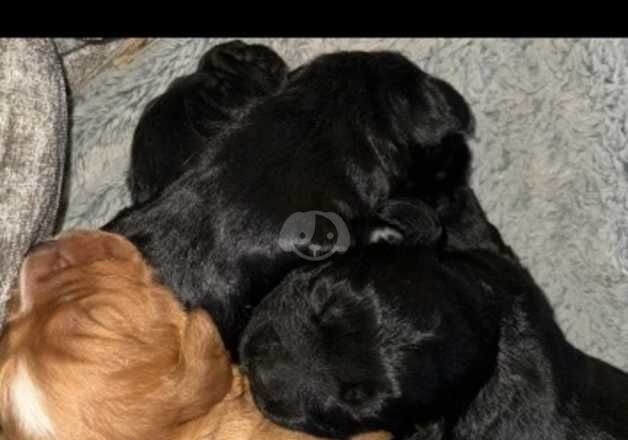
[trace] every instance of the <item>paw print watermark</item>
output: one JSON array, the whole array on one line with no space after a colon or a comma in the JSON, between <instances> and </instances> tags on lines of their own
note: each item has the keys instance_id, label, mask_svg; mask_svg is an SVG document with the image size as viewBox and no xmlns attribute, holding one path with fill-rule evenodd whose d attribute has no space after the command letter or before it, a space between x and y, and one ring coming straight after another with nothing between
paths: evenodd
<instances>
[{"instance_id":1,"label":"paw print watermark","mask_svg":"<svg viewBox=\"0 0 628 440\"><path fill-rule=\"evenodd\" d=\"M279 234L278 245L285 251L294 253L304 259L312 261L320 261L328 258L337 253L343 253L347 251L350 245L350 236L348 227L342 218L334 212L312 211L294 213L287 218L283 225Z\"/></svg>"}]
</instances>

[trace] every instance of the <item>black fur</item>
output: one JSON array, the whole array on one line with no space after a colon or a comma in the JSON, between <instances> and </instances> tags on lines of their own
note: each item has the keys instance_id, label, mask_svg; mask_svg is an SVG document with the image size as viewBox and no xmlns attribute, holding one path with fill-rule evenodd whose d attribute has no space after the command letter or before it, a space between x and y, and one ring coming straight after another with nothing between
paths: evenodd
<instances>
[{"instance_id":1,"label":"black fur","mask_svg":"<svg viewBox=\"0 0 628 440\"><path fill-rule=\"evenodd\" d=\"M464 207L456 216L442 216L446 237L440 247L409 247L376 245L340 256L322 266L301 268L293 272L259 304L242 338L241 357L256 403L266 416L283 426L337 439L372 429L391 430L399 439L500 440L628 440L628 375L575 349L565 339L541 290L487 221L471 190L462 188L451 200L436 207L451 214Z\"/></svg>"},{"instance_id":2,"label":"black fur","mask_svg":"<svg viewBox=\"0 0 628 440\"><path fill-rule=\"evenodd\" d=\"M208 140L219 135L221 131L240 117L246 108L254 102L278 90L286 79L287 65L275 52L264 46L256 45L249 46L238 40L217 46L203 56L195 73L177 79L171 84L166 92L149 103L141 116L135 131L131 153L131 167L128 178L129 189L134 203L140 203L159 193L199 159L200 154L210 154Z\"/></svg>"},{"instance_id":3,"label":"black fur","mask_svg":"<svg viewBox=\"0 0 628 440\"><path fill-rule=\"evenodd\" d=\"M343 52L321 56L286 76L276 60L268 64L268 49L246 45L236 50L255 53L239 57L230 55L232 47L219 46L199 64L202 71L175 84L146 111L136 134L131 182L138 205L125 210L104 228L123 234L136 244L157 270L160 276L188 306L204 306L214 317L229 350L236 356L238 339L254 305L292 269L309 262L290 250L325 252L344 251L341 246L324 238L334 236L333 223L325 223L308 244L291 235L279 241L283 223L293 214L314 211L335 214L344 220L351 233L351 244L368 241L370 228L389 224L389 219L376 217L381 204L397 193L407 195L427 181L439 192L460 182L454 174L468 166L468 152L458 148L473 124L471 113L463 98L450 85L427 74L399 54L388 52ZM250 76L250 71L271 73L268 87L257 87L262 92L234 96L221 92L224 81L247 84L242 90L256 89L249 83L260 83L257 75ZM456 146L448 154L448 139L456 138ZM182 151L183 160L172 152Z\"/></svg>"}]
</instances>

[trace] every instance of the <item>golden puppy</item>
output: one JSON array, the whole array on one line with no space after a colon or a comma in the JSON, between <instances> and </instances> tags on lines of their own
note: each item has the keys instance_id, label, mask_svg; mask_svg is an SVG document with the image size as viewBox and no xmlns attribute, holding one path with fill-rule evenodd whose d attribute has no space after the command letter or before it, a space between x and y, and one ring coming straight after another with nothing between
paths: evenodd
<instances>
[{"instance_id":1,"label":"golden puppy","mask_svg":"<svg viewBox=\"0 0 628 440\"><path fill-rule=\"evenodd\" d=\"M246 379L231 364L215 326L207 314L200 310L186 313L169 290L155 280L152 271L132 244L120 236L98 231L77 231L62 235L57 240L40 244L31 251L22 265L18 292L10 305L8 322L0 344L0 418L7 440L185 440L257 440L310 439L314 437L284 429L263 418L253 403ZM366 434L361 438L388 439L389 434Z\"/></svg>"}]
</instances>

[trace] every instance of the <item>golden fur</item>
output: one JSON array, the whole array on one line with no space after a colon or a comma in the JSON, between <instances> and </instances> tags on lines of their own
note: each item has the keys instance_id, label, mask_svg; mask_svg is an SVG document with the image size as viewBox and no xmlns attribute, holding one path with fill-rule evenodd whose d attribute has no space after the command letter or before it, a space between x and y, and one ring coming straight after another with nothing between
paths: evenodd
<instances>
[{"instance_id":1,"label":"golden fur","mask_svg":"<svg viewBox=\"0 0 628 440\"><path fill-rule=\"evenodd\" d=\"M36 440L43 439L72 440L254 440L306 440L314 437L284 429L263 418L253 403L246 379L230 362L214 323L204 311L198 310L186 313L169 290L155 280L153 273L134 246L121 236L97 231L77 231L61 235L56 241L38 247L29 254L22 266L19 287L10 306L8 323L0 344L0 417L8 440ZM388 434L377 433L360 436L364 439L389 439Z\"/></svg>"}]
</instances>

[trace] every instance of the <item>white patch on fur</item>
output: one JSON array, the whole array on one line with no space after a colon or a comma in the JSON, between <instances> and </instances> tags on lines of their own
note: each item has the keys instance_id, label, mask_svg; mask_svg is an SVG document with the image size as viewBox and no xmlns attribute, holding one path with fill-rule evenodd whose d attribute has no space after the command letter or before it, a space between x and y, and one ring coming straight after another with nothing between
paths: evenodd
<instances>
[{"instance_id":1,"label":"white patch on fur","mask_svg":"<svg viewBox=\"0 0 628 440\"><path fill-rule=\"evenodd\" d=\"M32 380L26 367L20 362L18 362L15 374L10 385L9 392L9 399L12 412L16 423L24 433L35 438L45 439L54 437L54 430L50 419L42 403L42 396L40 391Z\"/></svg>"},{"instance_id":2,"label":"white patch on fur","mask_svg":"<svg viewBox=\"0 0 628 440\"><path fill-rule=\"evenodd\" d=\"M375 243L383 241L394 244L401 242L403 239L403 235L395 229L388 227L381 227L383 228L378 228L371 231L369 239L369 243Z\"/></svg>"}]
</instances>

